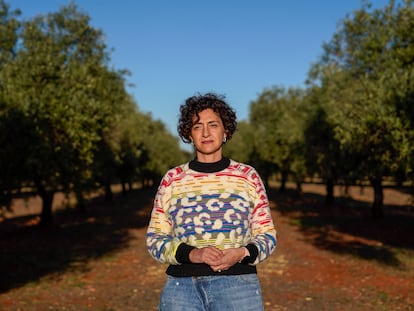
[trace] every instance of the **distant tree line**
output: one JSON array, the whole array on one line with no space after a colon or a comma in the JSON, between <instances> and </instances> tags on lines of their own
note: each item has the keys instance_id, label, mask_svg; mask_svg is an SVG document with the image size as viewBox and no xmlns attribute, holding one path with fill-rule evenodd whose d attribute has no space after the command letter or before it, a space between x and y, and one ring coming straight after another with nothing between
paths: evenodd
<instances>
[{"instance_id":1,"label":"distant tree line","mask_svg":"<svg viewBox=\"0 0 414 311\"><path fill-rule=\"evenodd\" d=\"M55 192L76 193L78 209L85 209L84 194L103 187L107 200L112 198L111 183L122 183L124 193L131 189L133 183L138 180L144 184L159 177L170 167L182 162L186 156L179 146L178 138L169 133L162 122L152 119L151 114L140 112L136 103L127 91L127 71L110 68L110 56L101 30L91 27L89 15L80 12L73 3L56 12L23 21L19 19L20 11L11 9L4 1L0 2L0 205L9 207L12 198L26 189L30 189L42 198L41 224L52 223L52 204Z\"/></svg>"},{"instance_id":2,"label":"distant tree line","mask_svg":"<svg viewBox=\"0 0 414 311\"><path fill-rule=\"evenodd\" d=\"M363 2L361 8L342 20L331 40L323 45L323 54L310 68L305 88L288 88L277 86L265 89L251 104L249 120L240 124L238 133L226 148L227 154L239 159L259 165L262 173L266 178L277 172L280 176L282 192L289 176L297 183L299 189L305 177L320 177L326 185L326 200L328 205L332 205L334 198L334 186L339 183L346 186L360 182L368 182L374 189L372 217L384 217L383 198L383 183L385 178L391 178L400 185L405 181L414 182L414 9L412 0L405 0L398 4L392 0L382 9L372 9L371 3Z\"/></svg>"}]
</instances>

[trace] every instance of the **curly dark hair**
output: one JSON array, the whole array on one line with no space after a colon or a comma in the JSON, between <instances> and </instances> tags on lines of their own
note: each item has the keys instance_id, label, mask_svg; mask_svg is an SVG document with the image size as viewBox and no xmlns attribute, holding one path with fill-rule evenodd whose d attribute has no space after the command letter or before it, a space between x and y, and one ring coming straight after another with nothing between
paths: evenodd
<instances>
[{"instance_id":1,"label":"curly dark hair","mask_svg":"<svg viewBox=\"0 0 414 311\"><path fill-rule=\"evenodd\" d=\"M193 123L193 116L197 115L202 111L209 108L216 112L221 117L227 137L227 141L231 139L237 127L237 119L235 111L224 100L226 96L213 93L207 93L203 95L198 93L194 96L188 98L180 107L180 113L181 113L177 127L178 133L183 142L187 143L191 143L190 136Z\"/></svg>"}]
</instances>

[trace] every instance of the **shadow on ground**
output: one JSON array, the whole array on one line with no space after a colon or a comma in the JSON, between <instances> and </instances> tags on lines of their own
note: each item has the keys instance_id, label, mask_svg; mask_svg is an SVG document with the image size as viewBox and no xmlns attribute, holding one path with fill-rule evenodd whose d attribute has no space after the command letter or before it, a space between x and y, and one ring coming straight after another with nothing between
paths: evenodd
<instances>
[{"instance_id":1,"label":"shadow on ground","mask_svg":"<svg viewBox=\"0 0 414 311\"><path fill-rule=\"evenodd\" d=\"M58 277L66 271L87 272L89 262L95 259L113 255L120 250L127 247L133 237L130 229L142 228L148 224L155 189L132 190L126 197L117 196L112 203L106 203L102 197L88 203L87 213L77 214L73 209L61 211L55 215L56 225L50 228L42 229L34 225L37 221L36 216L28 216L4 220L0 224L0 293L35 282L44 277ZM284 215L303 232L303 239L321 248L337 253L350 255L403 269L403 265L398 258L396 251L414 251L414 216L408 206L386 206L386 218L374 220L370 216L370 204L343 197L337 198L333 209L327 210L324 205L325 196L309 192L299 196L291 188L282 194L272 187L269 191L269 198L276 203L276 209Z\"/></svg>"},{"instance_id":2,"label":"shadow on ground","mask_svg":"<svg viewBox=\"0 0 414 311\"><path fill-rule=\"evenodd\" d=\"M401 252L414 250L414 214L409 206L385 205L385 217L381 219L373 219L370 215L371 203L358 201L348 197L335 198L335 203L330 209L325 206L325 196L317 193L304 193L300 195L293 189L287 189L283 194L273 187L269 191L269 198L275 201L277 210L289 217L291 223L299 227L303 233L304 239L320 248L337 253L351 255L368 260L372 260L382 264L404 269L404 265L398 258L396 251Z\"/></svg>"},{"instance_id":3,"label":"shadow on ground","mask_svg":"<svg viewBox=\"0 0 414 311\"><path fill-rule=\"evenodd\" d=\"M105 202L101 196L87 203L87 212L80 214L72 209L60 211L55 214L55 224L48 228L41 228L36 225L38 216L27 216L9 219L0 222L0 293L36 281L45 276L56 276L69 270L78 271L88 270L88 262L103 256L108 256L127 246L132 237L130 236L129 229L142 227L148 224L149 216L148 209L152 204L154 189L132 190L126 197L115 197L113 202Z\"/></svg>"}]
</instances>

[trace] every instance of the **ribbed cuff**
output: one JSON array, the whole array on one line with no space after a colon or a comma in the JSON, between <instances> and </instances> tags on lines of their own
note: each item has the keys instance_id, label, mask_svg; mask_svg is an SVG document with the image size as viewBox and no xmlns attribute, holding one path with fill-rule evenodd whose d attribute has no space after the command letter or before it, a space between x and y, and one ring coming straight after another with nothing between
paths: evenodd
<instances>
[{"instance_id":1,"label":"ribbed cuff","mask_svg":"<svg viewBox=\"0 0 414 311\"><path fill-rule=\"evenodd\" d=\"M192 263L191 262L189 258L189 254L195 247L189 245L184 243L182 243L178 246L175 257L177 261L182 264L188 263Z\"/></svg>"},{"instance_id":2,"label":"ribbed cuff","mask_svg":"<svg viewBox=\"0 0 414 311\"><path fill-rule=\"evenodd\" d=\"M245 246L248 250L250 254L249 259L247 262L248 263L253 263L256 259L258 256L258 249L256 245L254 244L249 244Z\"/></svg>"}]
</instances>

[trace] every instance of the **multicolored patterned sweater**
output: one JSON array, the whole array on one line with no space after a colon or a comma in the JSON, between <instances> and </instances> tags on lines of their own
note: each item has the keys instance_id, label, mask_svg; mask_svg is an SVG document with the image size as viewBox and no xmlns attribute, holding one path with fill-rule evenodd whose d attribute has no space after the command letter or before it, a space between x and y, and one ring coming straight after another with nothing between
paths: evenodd
<instances>
[{"instance_id":1,"label":"multicolored patterned sweater","mask_svg":"<svg viewBox=\"0 0 414 311\"><path fill-rule=\"evenodd\" d=\"M147 232L147 248L152 257L162 263L170 264L167 270L167 274L175 276L191 276L212 275L217 274L208 265L190 263L189 254L192 249L204 247L211 245L221 249L247 247L250 253L250 258L247 263L238 263L220 274L237 274L256 273L256 264L266 259L276 248L276 231L271 216L265 189L261 180L255 169L250 166L223 157L221 161L214 163L202 163L195 160L169 170L162 179L155 197L153 210Z\"/></svg>"}]
</instances>

